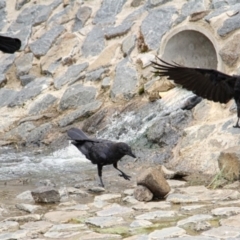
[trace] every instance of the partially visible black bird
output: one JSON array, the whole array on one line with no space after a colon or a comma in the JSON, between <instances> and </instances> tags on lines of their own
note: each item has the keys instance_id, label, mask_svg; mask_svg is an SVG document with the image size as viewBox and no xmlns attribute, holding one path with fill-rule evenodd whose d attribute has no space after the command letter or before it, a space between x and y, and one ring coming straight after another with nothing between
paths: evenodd
<instances>
[{"instance_id":1,"label":"partially visible black bird","mask_svg":"<svg viewBox=\"0 0 240 240\"><path fill-rule=\"evenodd\" d=\"M153 66L155 69L154 73L158 74L160 76L168 76L168 79L173 80L176 84L180 84L184 88L193 92L198 96L211 100L215 102L226 103L234 97L237 107L237 112L238 118L237 123L232 127L240 128L239 124L240 114L240 76L235 75L231 76L223 73L219 71L213 69L193 68L182 66L176 63L171 64L159 58L160 63L156 62L152 62Z\"/></svg>"},{"instance_id":2,"label":"partially visible black bird","mask_svg":"<svg viewBox=\"0 0 240 240\"><path fill-rule=\"evenodd\" d=\"M21 41L19 39L15 38L8 37L4 36L0 36L0 50L5 53L14 53L14 52L19 50L21 46Z\"/></svg>"},{"instance_id":3,"label":"partially visible black bird","mask_svg":"<svg viewBox=\"0 0 240 240\"><path fill-rule=\"evenodd\" d=\"M118 168L117 163L123 156L128 155L132 157L136 158L132 151L130 146L125 143L121 142L114 142L109 140L101 139L91 139L87 136L79 129L75 128L71 128L71 129L67 131L68 136L73 140L72 143L74 145L78 148L78 150L82 152L88 160L90 160L93 164L97 164L98 170L98 175L100 179L101 186L104 187L102 179L102 169L104 165L108 165L113 164L114 168L115 168L121 173L120 176L127 180L130 180L131 176L126 174Z\"/></svg>"}]
</instances>

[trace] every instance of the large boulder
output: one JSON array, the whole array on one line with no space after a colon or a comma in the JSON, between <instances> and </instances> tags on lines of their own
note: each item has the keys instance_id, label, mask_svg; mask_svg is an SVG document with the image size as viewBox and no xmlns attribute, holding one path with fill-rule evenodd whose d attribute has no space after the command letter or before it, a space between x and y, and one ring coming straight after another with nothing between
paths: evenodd
<instances>
[{"instance_id":1,"label":"large boulder","mask_svg":"<svg viewBox=\"0 0 240 240\"><path fill-rule=\"evenodd\" d=\"M164 174L161 168L161 166L159 167L151 167L147 168L142 174L141 173L137 179L137 184L140 185L144 186L150 190L152 192L154 196L158 198L162 198L166 196L170 191L171 190L169 185L165 178L164 179Z\"/></svg>"}]
</instances>

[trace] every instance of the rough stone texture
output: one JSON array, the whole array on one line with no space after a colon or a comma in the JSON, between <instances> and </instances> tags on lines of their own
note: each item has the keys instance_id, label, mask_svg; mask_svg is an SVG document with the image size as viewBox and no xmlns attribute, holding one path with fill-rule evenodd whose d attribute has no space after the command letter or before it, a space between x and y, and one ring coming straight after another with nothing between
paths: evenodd
<instances>
[{"instance_id":1,"label":"rough stone texture","mask_svg":"<svg viewBox=\"0 0 240 240\"><path fill-rule=\"evenodd\" d=\"M16 60L15 63L15 64L17 68L17 76L20 77L20 76L27 75L29 72L32 66L33 55L32 53L28 53L26 54L25 54L21 57Z\"/></svg>"},{"instance_id":2,"label":"rough stone texture","mask_svg":"<svg viewBox=\"0 0 240 240\"><path fill-rule=\"evenodd\" d=\"M109 40L109 39L122 36L128 33L130 30L133 24L132 22L126 22L116 27L109 27L104 29L104 34L106 39Z\"/></svg>"},{"instance_id":3,"label":"rough stone texture","mask_svg":"<svg viewBox=\"0 0 240 240\"><path fill-rule=\"evenodd\" d=\"M14 221L4 221L6 222L1 222L0 225L0 232L11 231L13 232L18 230L19 228L19 223Z\"/></svg>"},{"instance_id":4,"label":"rough stone texture","mask_svg":"<svg viewBox=\"0 0 240 240\"><path fill-rule=\"evenodd\" d=\"M220 225L225 226L239 228L240 226L240 214L237 214L237 215L229 217L230 218L225 219L221 219L220 221Z\"/></svg>"},{"instance_id":5,"label":"rough stone texture","mask_svg":"<svg viewBox=\"0 0 240 240\"><path fill-rule=\"evenodd\" d=\"M138 185L142 185L146 187L152 192L155 197L162 198L167 194L170 192L170 187L164 177L164 173L162 171L160 167L158 168L149 168L144 171L137 179L137 183Z\"/></svg>"},{"instance_id":6,"label":"rough stone texture","mask_svg":"<svg viewBox=\"0 0 240 240\"><path fill-rule=\"evenodd\" d=\"M121 10L126 1L127 0L103 0L100 8L97 12L93 21L94 24L114 24L115 22L115 18L116 16Z\"/></svg>"},{"instance_id":7,"label":"rough stone texture","mask_svg":"<svg viewBox=\"0 0 240 240\"><path fill-rule=\"evenodd\" d=\"M103 50L105 46L104 32L103 31L100 26L95 26L92 30L87 36L82 46L82 53L85 57L94 56L95 56L101 53Z\"/></svg>"},{"instance_id":8,"label":"rough stone texture","mask_svg":"<svg viewBox=\"0 0 240 240\"><path fill-rule=\"evenodd\" d=\"M240 15L239 13L235 15L230 18L226 19L223 23L222 27L219 28L217 32L221 37L223 37L232 32L235 30L239 29L240 25Z\"/></svg>"},{"instance_id":9,"label":"rough stone texture","mask_svg":"<svg viewBox=\"0 0 240 240\"><path fill-rule=\"evenodd\" d=\"M134 191L134 195L135 199L137 199L139 201L147 202L152 200L153 198L153 194L147 187L139 185L139 186L136 187Z\"/></svg>"},{"instance_id":10,"label":"rough stone texture","mask_svg":"<svg viewBox=\"0 0 240 240\"><path fill-rule=\"evenodd\" d=\"M15 58L15 54L10 54L12 55L5 54L1 59L2 62L0 68L0 74L3 74L7 72L8 70L13 64Z\"/></svg>"},{"instance_id":11,"label":"rough stone texture","mask_svg":"<svg viewBox=\"0 0 240 240\"><path fill-rule=\"evenodd\" d=\"M237 236L238 238L240 234L240 230L237 228L229 227L225 226L221 226L219 227L213 228L209 230L202 233L203 236L205 236L217 238L222 238L224 236L225 239L237 239Z\"/></svg>"},{"instance_id":12,"label":"rough stone texture","mask_svg":"<svg viewBox=\"0 0 240 240\"><path fill-rule=\"evenodd\" d=\"M25 102L35 97L41 93L41 92L49 87L52 81L52 79L51 78L41 77L43 78L38 78L26 85L22 90L18 92L14 98L8 105L10 107L22 106Z\"/></svg>"},{"instance_id":13,"label":"rough stone texture","mask_svg":"<svg viewBox=\"0 0 240 240\"><path fill-rule=\"evenodd\" d=\"M176 212L174 211L169 211L157 210L159 211L154 211L145 213L137 216L135 218L138 220L159 220L172 218L176 216Z\"/></svg>"},{"instance_id":14,"label":"rough stone texture","mask_svg":"<svg viewBox=\"0 0 240 240\"><path fill-rule=\"evenodd\" d=\"M92 9L90 7L84 6L82 7L80 7L76 15L75 22L72 29L73 32L78 31L82 28L83 28L85 24L90 17L92 12Z\"/></svg>"},{"instance_id":15,"label":"rough stone texture","mask_svg":"<svg viewBox=\"0 0 240 240\"><path fill-rule=\"evenodd\" d=\"M51 211L53 212L48 212L44 215L44 219L47 221L58 223L68 223L73 219L87 215L85 211Z\"/></svg>"},{"instance_id":16,"label":"rough stone texture","mask_svg":"<svg viewBox=\"0 0 240 240\"><path fill-rule=\"evenodd\" d=\"M134 49L136 40L136 36L132 35L129 36L125 39L124 40L121 47L124 57L128 56L129 54L130 56L131 51Z\"/></svg>"},{"instance_id":17,"label":"rough stone texture","mask_svg":"<svg viewBox=\"0 0 240 240\"><path fill-rule=\"evenodd\" d=\"M240 155L239 148L237 147L233 147L222 151L219 156L218 160L219 168L221 171L221 175L225 178L230 181L239 180L240 174Z\"/></svg>"},{"instance_id":18,"label":"rough stone texture","mask_svg":"<svg viewBox=\"0 0 240 240\"><path fill-rule=\"evenodd\" d=\"M39 233L44 233L53 226L53 223L52 223L45 221L39 221L35 222L31 222L25 223L19 227L24 230L28 230L33 231Z\"/></svg>"},{"instance_id":19,"label":"rough stone texture","mask_svg":"<svg viewBox=\"0 0 240 240\"><path fill-rule=\"evenodd\" d=\"M155 239L159 239L159 236L161 236L161 238L166 239L167 237L171 238L172 237L180 237L184 235L185 235L186 231L184 229L177 227L169 227L171 228L167 228L160 230L156 230L149 234L149 238L153 240Z\"/></svg>"},{"instance_id":20,"label":"rough stone texture","mask_svg":"<svg viewBox=\"0 0 240 240\"><path fill-rule=\"evenodd\" d=\"M34 115L39 114L44 112L56 102L57 98L50 94L47 94L43 95L32 104L29 109L29 113L30 115Z\"/></svg>"},{"instance_id":21,"label":"rough stone texture","mask_svg":"<svg viewBox=\"0 0 240 240\"><path fill-rule=\"evenodd\" d=\"M23 75L25 76L20 76L19 78L21 82L21 85L24 86L25 86L36 79L36 77L32 75Z\"/></svg>"},{"instance_id":22,"label":"rough stone texture","mask_svg":"<svg viewBox=\"0 0 240 240\"><path fill-rule=\"evenodd\" d=\"M238 61L239 57L240 50L240 46L239 42L240 34L236 34L233 38L226 43L220 51L219 53L222 59L228 66L232 66Z\"/></svg>"},{"instance_id":23,"label":"rough stone texture","mask_svg":"<svg viewBox=\"0 0 240 240\"><path fill-rule=\"evenodd\" d=\"M120 206L120 205L115 203L111 205L106 207L102 210L97 212L97 216L104 217L117 215L124 214L130 214L134 211L131 208L127 207Z\"/></svg>"},{"instance_id":24,"label":"rough stone texture","mask_svg":"<svg viewBox=\"0 0 240 240\"><path fill-rule=\"evenodd\" d=\"M135 69L131 66L129 66L130 64L127 58L126 58L119 63L116 68L116 73L115 77L111 91L111 97L113 100L117 98L124 98L128 100L129 100L133 97L138 83L137 78L137 73ZM125 80L128 79L128 81Z\"/></svg>"},{"instance_id":25,"label":"rough stone texture","mask_svg":"<svg viewBox=\"0 0 240 240\"><path fill-rule=\"evenodd\" d=\"M91 217L86 220L86 223L93 225L97 227L103 228L115 226L117 225L118 226L124 223L124 221L122 217Z\"/></svg>"},{"instance_id":26,"label":"rough stone texture","mask_svg":"<svg viewBox=\"0 0 240 240\"><path fill-rule=\"evenodd\" d=\"M55 203L60 201L60 196L59 192L55 189L50 187L40 187L36 189L31 191L32 197L33 197L35 202L38 203Z\"/></svg>"},{"instance_id":27,"label":"rough stone texture","mask_svg":"<svg viewBox=\"0 0 240 240\"><path fill-rule=\"evenodd\" d=\"M101 88L106 89L110 88L111 84L111 80L110 77L105 77L102 81Z\"/></svg>"},{"instance_id":28,"label":"rough stone texture","mask_svg":"<svg viewBox=\"0 0 240 240\"><path fill-rule=\"evenodd\" d=\"M82 72L88 67L88 63L84 62L86 63L72 65L66 69L68 70L61 75L62 76L57 77L54 81L54 85L56 89L60 89L63 85L67 83L76 82L80 77Z\"/></svg>"},{"instance_id":29,"label":"rough stone texture","mask_svg":"<svg viewBox=\"0 0 240 240\"><path fill-rule=\"evenodd\" d=\"M37 40L29 45L30 48L33 53L36 57L39 57L45 55L54 43L55 41L65 30L63 26L58 26L54 27L45 33Z\"/></svg>"},{"instance_id":30,"label":"rough stone texture","mask_svg":"<svg viewBox=\"0 0 240 240\"><path fill-rule=\"evenodd\" d=\"M58 122L59 126L63 127L68 125L72 123L77 120L81 120L79 119L88 117L98 110L99 110L100 106L101 108L102 102L98 101L94 101L94 102L86 104L80 107L75 111L74 111L60 119Z\"/></svg>"},{"instance_id":31,"label":"rough stone texture","mask_svg":"<svg viewBox=\"0 0 240 240\"><path fill-rule=\"evenodd\" d=\"M67 88L67 89L64 93L60 101L59 106L59 107L61 111L71 108L75 109L82 105L84 105L90 103L94 101L96 96L96 89L93 87L86 87L80 84L78 84Z\"/></svg>"},{"instance_id":32,"label":"rough stone texture","mask_svg":"<svg viewBox=\"0 0 240 240\"><path fill-rule=\"evenodd\" d=\"M159 42L160 43L163 36L170 28L172 24L172 18L174 13L176 13L176 9L173 7L162 7L162 8L151 11L147 17L143 20L141 27L141 31L143 35L146 44L147 44L148 48L152 50L156 50L159 46Z\"/></svg>"},{"instance_id":33,"label":"rough stone texture","mask_svg":"<svg viewBox=\"0 0 240 240\"><path fill-rule=\"evenodd\" d=\"M109 69L107 68L101 67L101 68L91 71L87 73L86 74L86 81L98 81L104 78L109 71Z\"/></svg>"},{"instance_id":34,"label":"rough stone texture","mask_svg":"<svg viewBox=\"0 0 240 240\"><path fill-rule=\"evenodd\" d=\"M1 88L0 91L0 107L6 106L15 99L15 98L18 93L17 91L8 89L6 88Z\"/></svg>"}]
</instances>

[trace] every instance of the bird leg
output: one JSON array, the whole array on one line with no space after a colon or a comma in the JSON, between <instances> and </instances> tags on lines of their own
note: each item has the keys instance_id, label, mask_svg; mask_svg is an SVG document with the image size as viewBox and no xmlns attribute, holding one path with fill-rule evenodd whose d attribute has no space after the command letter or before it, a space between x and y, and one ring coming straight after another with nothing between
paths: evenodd
<instances>
[{"instance_id":1,"label":"bird leg","mask_svg":"<svg viewBox=\"0 0 240 240\"><path fill-rule=\"evenodd\" d=\"M121 177L122 177L127 180L130 180L131 176L130 176L126 174L117 167L117 162L115 163L113 163L114 168L118 170L118 171L122 173L118 175L120 176Z\"/></svg>"},{"instance_id":2,"label":"bird leg","mask_svg":"<svg viewBox=\"0 0 240 240\"><path fill-rule=\"evenodd\" d=\"M237 125L232 126L235 128L240 128L239 121L239 117L236 124Z\"/></svg>"},{"instance_id":3,"label":"bird leg","mask_svg":"<svg viewBox=\"0 0 240 240\"><path fill-rule=\"evenodd\" d=\"M102 186L104 189L104 185L102 179L102 165L98 165L100 164L96 165L98 166L98 174L100 181L101 188Z\"/></svg>"}]
</instances>

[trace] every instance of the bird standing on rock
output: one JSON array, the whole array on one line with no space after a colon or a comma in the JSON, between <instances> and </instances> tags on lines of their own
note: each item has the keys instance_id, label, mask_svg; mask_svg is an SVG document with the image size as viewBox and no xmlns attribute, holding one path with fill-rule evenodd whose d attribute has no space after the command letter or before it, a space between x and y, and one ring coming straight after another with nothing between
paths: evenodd
<instances>
[{"instance_id":1,"label":"bird standing on rock","mask_svg":"<svg viewBox=\"0 0 240 240\"><path fill-rule=\"evenodd\" d=\"M125 143L121 142L114 142L109 140L101 139L91 139L87 136L86 136L84 132L79 129L75 128L71 128L71 129L67 131L68 136L74 141L70 142L79 149L78 150L82 152L88 160L90 160L93 164L97 164L98 170L98 174L100 181L101 186L104 187L102 179L102 170L103 166L113 164L114 168L115 168L120 172L119 176L127 180L130 180L131 176L126 174L118 168L117 163L123 156L128 155L134 158L136 158L132 151L130 146Z\"/></svg>"},{"instance_id":2,"label":"bird standing on rock","mask_svg":"<svg viewBox=\"0 0 240 240\"><path fill-rule=\"evenodd\" d=\"M235 100L237 107L237 113L238 119L236 123L233 127L240 128L239 122L240 116L240 76L235 75L231 76L223 73L219 71L213 69L193 68L182 66L175 63L171 64L159 58L158 58L161 63L156 62L152 62L156 74L160 76L166 76L177 84L179 84L184 88L193 92L198 96L215 102L226 103L233 98Z\"/></svg>"},{"instance_id":3,"label":"bird standing on rock","mask_svg":"<svg viewBox=\"0 0 240 240\"><path fill-rule=\"evenodd\" d=\"M13 53L17 51L21 48L21 41L19 39L15 38L8 37L4 36L0 36L0 50L5 53Z\"/></svg>"}]
</instances>

